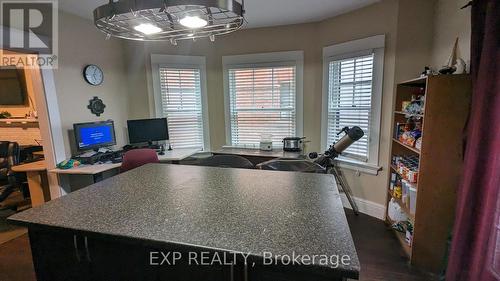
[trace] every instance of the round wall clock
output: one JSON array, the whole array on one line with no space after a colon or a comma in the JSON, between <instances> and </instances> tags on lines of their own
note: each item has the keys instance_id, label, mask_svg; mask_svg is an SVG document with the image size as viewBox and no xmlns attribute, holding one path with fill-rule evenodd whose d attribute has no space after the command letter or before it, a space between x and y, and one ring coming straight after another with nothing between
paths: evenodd
<instances>
[{"instance_id":1,"label":"round wall clock","mask_svg":"<svg viewBox=\"0 0 500 281\"><path fill-rule=\"evenodd\" d=\"M103 71L96 65L90 64L92 65L89 65L85 66L83 73L85 81L92 85L96 86L102 84L103 80Z\"/></svg>"}]
</instances>

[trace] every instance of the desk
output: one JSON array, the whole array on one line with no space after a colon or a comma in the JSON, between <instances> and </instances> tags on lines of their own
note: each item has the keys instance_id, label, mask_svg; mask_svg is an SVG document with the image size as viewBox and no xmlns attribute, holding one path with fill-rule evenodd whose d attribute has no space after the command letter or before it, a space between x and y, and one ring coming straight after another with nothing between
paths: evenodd
<instances>
[{"instance_id":1,"label":"desk","mask_svg":"<svg viewBox=\"0 0 500 281\"><path fill-rule=\"evenodd\" d=\"M13 166L12 169L15 172L26 172L27 176L30 195L32 207L38 206L50 200L50 192L48 182L47 173L47 169L45 161L39 161Z\"/></svg>"},{"instance_id":2,"label":"desk","mask_svg":"<svg viewBox=\"0 0 500 281\"><path fill-rule=\"evenodd\" d=\"M102 173L112 170L117 169L121 167L122 163L104 163L106 164L82 165L74 168L68 169L60 169L58 168L49 170L49 172L54 173L61 175L92 175L94 183L98 182L102 180ZM170 151L166 150L164 155L158 155L160 162L175 162L183 160L199 152L199 149L176 149Z\"/></svg>"}]
</instances>

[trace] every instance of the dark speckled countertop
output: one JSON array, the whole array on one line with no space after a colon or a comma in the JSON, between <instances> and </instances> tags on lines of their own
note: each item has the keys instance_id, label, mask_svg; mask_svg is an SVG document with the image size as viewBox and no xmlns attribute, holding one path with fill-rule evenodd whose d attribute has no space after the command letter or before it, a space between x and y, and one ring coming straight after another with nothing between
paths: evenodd
<instances>
[{"instance_id":1,"label":"dark speckled countertop","mask_svg":"<svg viewBox=\"0 0 500 281\"><path fill-rule=\"evenodd\" d=\"M333 176L329 175L253 170L234 169L160 164L150 164L108 179L45 204L11 216L9 220L21 224L54 227L163 243L195 246L203 248L246 253L250 252L257 257L264 252L270 252L276 255L290 254L311 255L349 255L351 260L350 265L340 265L337 269L352 278L357 278L360 267L357 255L338 191Z\"/></svg>"}]
</instances>

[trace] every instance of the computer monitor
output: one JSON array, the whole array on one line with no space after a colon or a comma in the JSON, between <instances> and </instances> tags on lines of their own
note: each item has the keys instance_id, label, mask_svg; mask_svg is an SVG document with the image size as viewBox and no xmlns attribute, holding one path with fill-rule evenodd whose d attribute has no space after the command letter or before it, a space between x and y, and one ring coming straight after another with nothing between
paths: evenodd
<instances>
[{"instance_id":1,"label":"computer monitor","mask_svg":"<svg viewBox=\"0 0 500 281\"><path fill-rule=\"evenodd\" d=\"M127 120L129 139L129 143L134 144L144 143L146 142L150 145L152 145L152 142L157 141L169 140L167 118L157 118L155 119Z\"/></svg>"},{"instance_id":2,"label":"computer monitor","mask_svg":"<svg viewBox=\"0 0 500 281\"><path fill-rule=\"evenodd\" d=\"M79 151L91 150L95 150L100 148L109 146L116 145L116 140L114 127L114 123L112 120L99 122L79 123L73 125L76 144Z\"/></svg>"}]
</instances>

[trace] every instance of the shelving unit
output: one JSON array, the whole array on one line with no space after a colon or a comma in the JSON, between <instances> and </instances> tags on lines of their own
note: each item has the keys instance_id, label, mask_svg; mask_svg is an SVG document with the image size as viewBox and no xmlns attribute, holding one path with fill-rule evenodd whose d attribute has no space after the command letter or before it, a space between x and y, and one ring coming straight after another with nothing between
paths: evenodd
<instances>
[{"instance_id":1,"label":"shelving unit","mask_svg":"<svg viewBox=\"0 0 500 281\"><path fill-rule=\"evenodd\" d=\"M407 112L399 111L394 111L395 114L407 115L408 114ZM419 118L423 118L423 115L419 114L411 114L411 116L414 116Z\"/></svg>"},{"instance_id":2,"label":"shelving unit","mask_svg":"<svg viewBox=\"0 0 500 281\"><path fill-rule=\"evenodd\" d=\"M410 247L406 242L404 234L393 230L411 264L437 273L440 269L446 248L446 241L452 227L455 211L456 192L461 174L463 155L463 131L470 106L471 84L469 75L438 75L408 80L397 85L396 99L393 109L393 129L397 123L405 123L407 114L402 110L402 102L410 99L420 87L425 89L425 112L421 115L411 115L421 120L422 124L422 141L421 150L408 146L392 136L391 149L391 156L400 155L418 156L419 162L419 174L415 186L417 190L416 205L416 213L412 214L407 206L401 200L394 197L413 224L413 239ZM396 167L389 163L392 173L398 173ZM387 203L393 196L389 186ZM392 222L386 215L386 223L392 226Z\"/></svg>"},{"instance_id":3,"label":"shelving unit","mask_svg":"<svg viewBox=\"0 0 500 281\"><path fill-rule=\"evenodd\" d=\"M411 221L414 223L415 219L414 215L410 212L409 208L403 203L401 199L395 197L393 193L394 192L388 191L389 196L395 199L395 200L401 207L405 213L406 213L410 220Z\"/></svg>"},{"instance_id":4,"label":"shelving unit","mask_svg":"<svg viewBox=\"0 0 500 281\"><path fill-rule=\"evenodd\" d=\"M31 128L38 127L39 125L38 119L15 118L2 118L4 119L0 119L0 127L24 127Z\"/></svg>"},{"instance_id":5,"label":"shelving unit","mask_svg":"<svg viewBox=\"0 0 500 281\"><path fill-rule=\"evenodd\" d=\"M402 233L394 230L395 235L398 240L400 243L404 252L407 256L411 256L411 247L406 243L406 239L405 234ZM388 223L392 224L393 222L388 219Z\"/></svg>"},{"instance_id":6,"label":"shelving unit","mask_svg":"<svg viewBox=\"0 0 500 281\"><path fill-rule=\"evenodd\" d=\"M415 153L420 155L420 150L417 149L413 147L407 146L409 145L404 144L398 140L394 138L393 137L393 142L394 142L407 149L410 150Z\"/></svg>"}]
</instances>

